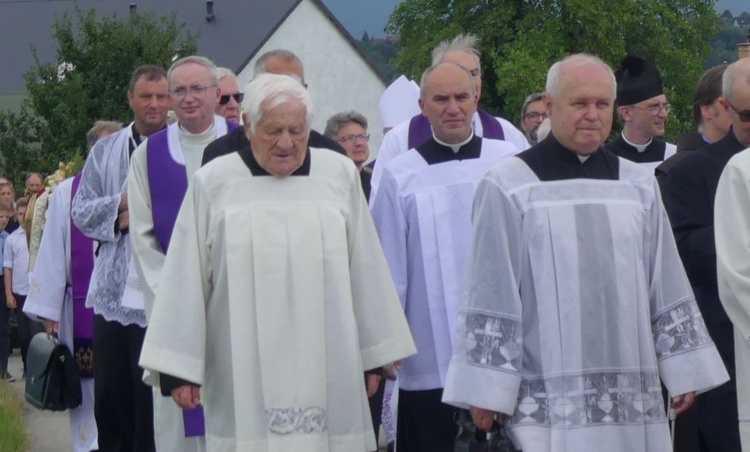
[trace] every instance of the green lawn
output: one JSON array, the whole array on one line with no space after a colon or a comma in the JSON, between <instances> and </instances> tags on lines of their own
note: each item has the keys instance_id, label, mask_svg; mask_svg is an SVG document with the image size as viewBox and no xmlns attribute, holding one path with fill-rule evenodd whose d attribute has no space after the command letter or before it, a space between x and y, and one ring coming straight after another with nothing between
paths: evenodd
<instances>
[{"instance_id":1,"label":"green lawn","mask_svg":"<svg viewBox=\"0 0 750 452\"><path fill-rule=\"evenodd\" d=\"M22 403L17 397L8 383L0 380L0 451L7 452L25 452L29 450L27 432L21 416L21 411Z\"/></svg>"}]
</instances>

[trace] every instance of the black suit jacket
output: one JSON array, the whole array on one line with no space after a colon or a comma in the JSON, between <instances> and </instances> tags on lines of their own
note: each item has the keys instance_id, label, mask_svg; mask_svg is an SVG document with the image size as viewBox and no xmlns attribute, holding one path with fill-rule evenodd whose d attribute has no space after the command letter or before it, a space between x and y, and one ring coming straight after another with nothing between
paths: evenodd
<instances>
[{"instance_id":1,"label":"black suit jacket","mask_svg":"<svg viewBox=\"0 0 750 452\"><path fill-rule=\"evenodd\" d=\"M667 209L680 255L708 329L729 371L730 375L734 376L733 327L719 300L716 270L716 252L714 238L714 202L719 179L724 168L731 157L744 149L731 130L726 137L717 142L690 153L676 166L669 171L666 186Z\"/></svg>"}]
</instances>

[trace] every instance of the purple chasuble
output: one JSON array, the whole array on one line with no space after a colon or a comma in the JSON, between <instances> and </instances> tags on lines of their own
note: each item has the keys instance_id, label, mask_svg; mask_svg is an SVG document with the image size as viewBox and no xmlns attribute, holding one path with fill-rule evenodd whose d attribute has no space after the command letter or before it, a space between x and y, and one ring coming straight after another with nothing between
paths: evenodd
<instances>
[{"instance_id":1,"label":"purple chasuble","mask_svg":"<svg viewBox=\"0 0 750 452\"><path fill-rule=\"evenodd\" d=\"M420 114L413 117L410 121L408 135L408 146L410 150L422 144L430 138L432 134L430 123L427 117ZM504 140L504 132L499 122L491 115L482 109L478 109L477 112L482 125L482 137L490 139Z\"/></svg>"},{"instance_id":2,"label":"purple chasuble","mask_svg":"<svg viewBox=\"0 0 750 452\"><path fill-rule=\"evenodd\" d=\"M187 174L185 166L176 162L170 155L168 141L168 133L169 127L150 135L147 142L147 168L152 208L152 217L154 225L154 234L165 255L168 249L175 221L188 186ZM183 409L183 421L186 437L205 436L205 423L203 407L200 405L193 409ZM227 130L232 131L240 126L236 123L227 120Z\"/></svg>"},{"instance_id":3,"label":"purple chasuble","mask_svg":"<svg viewBox=\"0 0 750 452\"><path fill-rule=\"evenodd\" d=\"M94 265L93 246L93 240L85 236L74 223L71 215L70 224L71 283L71 288L73 304L73 352L81 378L93 378L93 341L92 343L94 313L92 308L87 308L85 302ZM78 189L82 173L80 171L73 179L71 190L71 200L74 198Z\"/></svg>"},{"instance_id":4,"label":"purple chasuble","mask_svg":"<svg viewBox=\"0 0 750 452\"><path fill-rule=\"evenodd\" d=\"M148 137L147 146L147 168L155 236L163 252L167 252L175 221L186 192L188 183L185 166L175 161L170 155L168 141L168 127ZM228 132L236 129L240 125L231 121L227 121Z\"/></svg>"}]
</instances>

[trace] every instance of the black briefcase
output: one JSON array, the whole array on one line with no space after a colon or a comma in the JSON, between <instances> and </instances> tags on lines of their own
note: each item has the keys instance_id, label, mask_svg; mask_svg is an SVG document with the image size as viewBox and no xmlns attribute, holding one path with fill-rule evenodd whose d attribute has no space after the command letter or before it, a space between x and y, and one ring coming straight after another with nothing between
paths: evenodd
<instances>
[{"instance_id":1,"label":"black briefcase","mask_svg":"<svg viewBox=\"0 0 750 452\"><path fill-rule=\"evenodd\" d=\"M36 334L31 340L27 354L25 400L35 407L42 410L61 411L78 407L82 401L82 396L80 380L76 363L69 349L54 337L43 332Z\"/></svg>"}]
</instances>

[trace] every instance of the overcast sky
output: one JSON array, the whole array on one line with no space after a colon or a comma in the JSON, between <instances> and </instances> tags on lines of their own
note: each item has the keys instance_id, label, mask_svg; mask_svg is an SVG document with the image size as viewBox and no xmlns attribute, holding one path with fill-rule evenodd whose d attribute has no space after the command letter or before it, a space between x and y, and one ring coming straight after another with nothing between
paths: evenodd
<instances>
[{"instance_id":1,"label":"overcast sky","mask_svg":"<svg viewBox=\"0 0 750 452\"><path fill-rule=\"evenodd\" d=\"M365 31L372 37L385 37L383 30L392 11L402 0L321 0L345 27L355 39L360 39ZM717 0L716 8L720 13L728 8L735 16L744 11L750 12L750 2L746 0Z\"/></svg>"}]
</instances>

